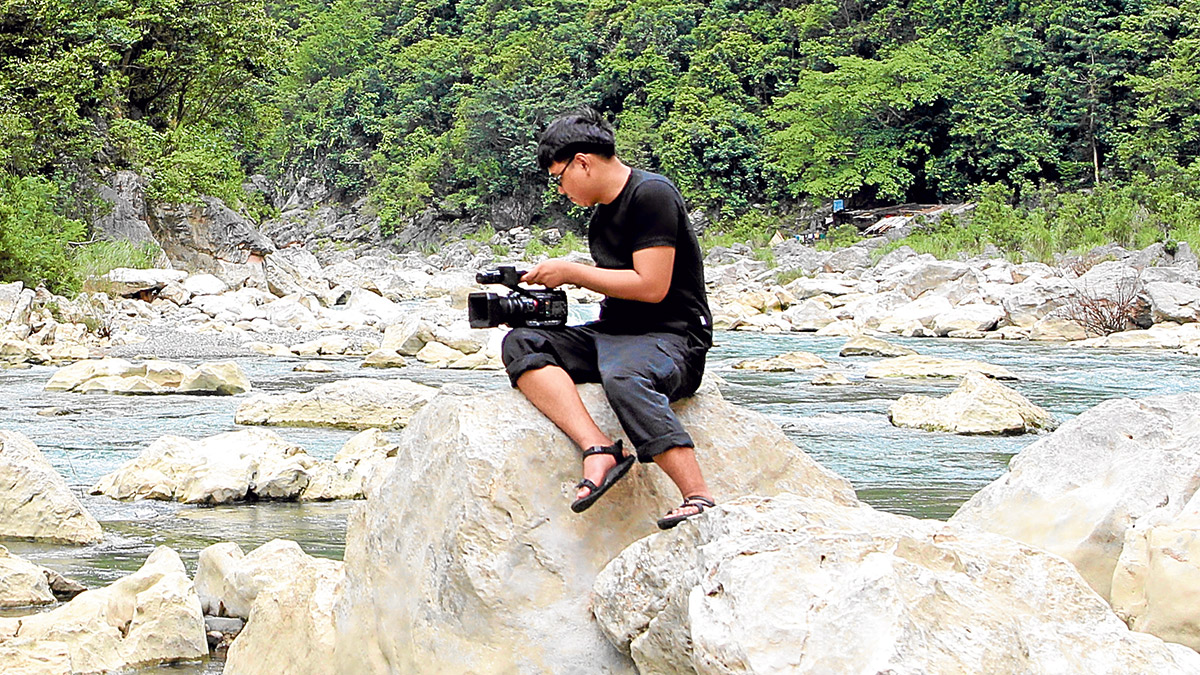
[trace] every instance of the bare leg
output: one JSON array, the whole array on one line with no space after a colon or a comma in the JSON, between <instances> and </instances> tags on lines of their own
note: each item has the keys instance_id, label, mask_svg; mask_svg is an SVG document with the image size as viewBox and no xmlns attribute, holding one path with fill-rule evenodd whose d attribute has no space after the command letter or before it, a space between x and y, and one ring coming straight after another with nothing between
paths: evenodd
<instances>
[{"instance_id":1,"label":"bare leg","mask_svg":"<svg viewBox=\"0 0 1200 675\"><path fill-rule=\"evenodd\" d=\"M693 449L688 447L675 447L653 457L654 461L672 480L679 489L684 499L695 496L701 496L712 500L712 496L705 482ZM683 506L670 511L667 516L682 515L693 515L699 510L695 507L689 506Z\"/></svg>"},{"instance_id":2,"label":"bare leg","mask_svg":"<svg viewBox=\"0 0 1200 675\"><path fill-rule=\"evenodd\" d=\"M525 372L517 379L517 387L531 403L574 441L581 449L612 445L612 440L598 428L580 398L574 382L563 368L551 365ZM599 486L608 471L618 462L610 455L599 454L584 458L583 476ZM577 498L585 497L590 491L585 487L578 490Z\"/></svg>"}]
</instances>

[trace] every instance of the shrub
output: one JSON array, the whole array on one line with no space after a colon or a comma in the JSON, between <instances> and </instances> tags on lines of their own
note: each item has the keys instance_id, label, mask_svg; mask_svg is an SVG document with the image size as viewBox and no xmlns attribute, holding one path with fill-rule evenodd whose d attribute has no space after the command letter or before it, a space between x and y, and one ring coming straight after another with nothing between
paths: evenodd
<instances>
[{"instance_id":1,"label":"shrub","mask_svg":"<svg viewBox=\"0 0 1200 675\"><path fill-rule=\"evenodd\" d=\"M126 268L145 269L150 268L161 250L151 242L139 245L126 241L101 241L77 248L73 256L73 264L75 277L80 280L102 276L115 268Z\"/></svg>"},{"instance_id":2,"label":"shrub","mask_svg":"<svg viewBox=\"0 0 1200 675\"><path fill-rule=\"evenodd\" d=\"M834 250L851 246L861 238L857 229L853 224L846 223L830 229L825 236L818 240L815 247L820 250Z\"/></svg>"},{"instance_id":3,"label":"shrub","mask_svg":"<svg viewBox=\"0 0 1200 675\"><path fill-rule=\"evenodd\" d=\"M55 210L59 196L58 187L53 183L39 177L19 177L0 171L0 281L21 281L32 287L44 280L53 291L72 294L77 290L79 281L72 264L69 242L83 240L87 228L82 222L59 215Z\"/></svg>"}]
</instances>

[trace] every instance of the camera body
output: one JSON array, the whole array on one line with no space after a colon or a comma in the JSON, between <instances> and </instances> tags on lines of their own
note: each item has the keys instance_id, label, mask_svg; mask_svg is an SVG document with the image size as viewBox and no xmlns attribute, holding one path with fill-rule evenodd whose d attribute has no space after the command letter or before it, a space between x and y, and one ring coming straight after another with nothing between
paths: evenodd
<instances>
[{"instance_id":1,"label":"camera body","mask_svg":"<svg viewBox=\"0 0 1200 675\"><path fill-rule=\"evenodd\" d=\"M496 269L477 273L476 279L479 284L501 284L513 291L507 295L488 293L471 293L468 297L468 311L470 326L474 328L488 328L506 324L512 327L550 327L566 325L568 310L568 301L565 291L546 289L526 289L519 286L520 279L526 273L511 266L501 266Z\"/></svg>"}]
</instances>

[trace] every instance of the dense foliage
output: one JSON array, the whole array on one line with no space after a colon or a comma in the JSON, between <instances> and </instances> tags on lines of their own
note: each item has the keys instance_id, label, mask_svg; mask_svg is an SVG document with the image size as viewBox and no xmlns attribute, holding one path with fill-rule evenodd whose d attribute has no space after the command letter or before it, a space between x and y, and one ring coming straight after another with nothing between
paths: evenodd
<instances>
[{"instance_id":1,"label":"dense foliage","mask_svg":"<svg viewBox=\"0 0 1200 675\"><path fill-rule=\"evenodd\" d=\"M31 178L76 196L101 170L132 167L151 177L151 199L177 201L212 192L237 205L246 173L321 177L353 196L370 195L387 231L397 231L425 209L506 225L574 215L548 192L533 159L536 132L551 116L576 105L595 105L616 121L623 157L676 179L689 201L734 228L772 229L798 205L841 198L855 204L987 198L969 235L938 227L923 235L1005 245L1076 246L1107 236L1128 244L1159 240L1200 242L1200 0L1031 0L1023 4L956 0L282 0L0 0L0 174L8 186ZM65 217L82 216L82 207L60 197L46 206Z\"/></svg>"}]
</instances>

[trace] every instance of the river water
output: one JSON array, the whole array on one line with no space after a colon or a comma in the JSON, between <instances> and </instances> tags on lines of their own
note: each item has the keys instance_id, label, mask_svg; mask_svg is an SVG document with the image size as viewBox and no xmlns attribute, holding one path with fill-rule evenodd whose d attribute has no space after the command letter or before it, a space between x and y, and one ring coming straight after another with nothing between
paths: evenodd
<instances>
[{"instance_id":1,"label":"river water","mask_svg":"<svg viewBox=\"0 0 1200 675\"><path fill-rule=\"evenodd\" d=\"M349 503L286 504L266 503L200 508L160 502L121 503L85 494L89 486L136 455L160 435L175 434L195 439L235 429L234 412L242 400L254 394L305 390L324 382L357 377L405 378L433 385L455 382L483 389L508 386L504 373L435 370L417 366L390 370L361 369L357 358L327 358L335 373L293 373L300 360L238 355L237 359L255 386L254 393L236 397L155 396L129 397L43 392L42 387L55 368L0 369L0 428L22 432L38 445L105 528L105 542L89 547L67 547L21 542L4 542L14 553L95 587L108 583L138 568L156 545L168 545L178 551L193 574L198 551L215 542L236 541L246 551L275 538L295 539L311 555L341 559ZM946 518L973 493L1002 474L1009 459L1037 436L963 436L895 428L887 420L888 405L905 393L945 396L957 382L934 380L863 380L863 372L877 359L837 357L845 338L724 332L709 356L709 369L726 379L725 398L768 415L802 450L852 482L860 498L882 510L926 518ZM1011 369L1021 380L1007 383L1063 421L1104 400L1194 391L1200 386L1200 358L1153 350L1095 350L1058 344L965 340L888 338L926 355L980 360ZM731 368L744 358L761 358L795 350L816 353L849 378L850 386L814 386L809 383L817 371L793 373L751 373ZM354 431L276 427L274 431L319 459L331 458ZM142 673L220 673L221 661L148 669ZM58 408L70 414L43 417L36 413Z\"/></svg>"}]
</instances>

